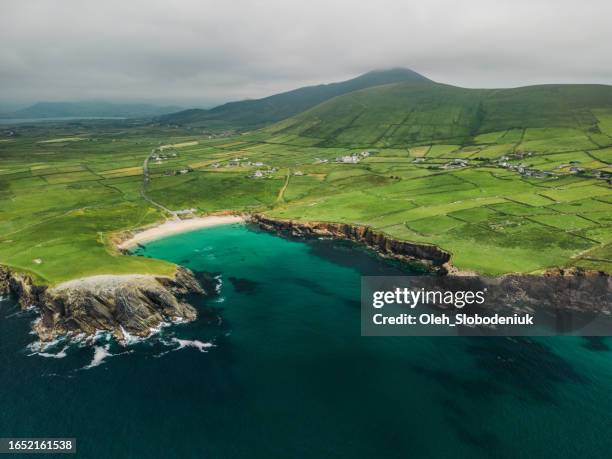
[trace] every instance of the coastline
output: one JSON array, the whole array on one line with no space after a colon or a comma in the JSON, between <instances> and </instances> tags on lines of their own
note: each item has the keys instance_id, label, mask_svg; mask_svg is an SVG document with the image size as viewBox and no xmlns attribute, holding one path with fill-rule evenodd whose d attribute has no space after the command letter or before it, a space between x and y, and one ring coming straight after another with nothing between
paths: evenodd
<instances>
[{"instance_id":1,"label":"coastline","mask_svg":"<svg viewBox=\"0 0 612 459\"><path fill-rule=\"evenodd\" d=\"M167 237L173 235L204 228L228 224L239 223L245 223L246 217L239 215L207 215L209 216L199 217L181 220L169 220L160 224L144 230L132 233L125 233L130 236L116 245L122 251L128 250L140 244Z\"/></svg>"},{"instance_id":2,"label":"coastline","mask_svg":"<svg viewBox=\"0 0 612 459\"><path fill-rule=\"evenodd\" d=\"M352 241L365 246L375 251L381 257L394 259L404 262L417 262L429 271L444 275L451 273L457 275L460 271L452 266L451 253L431 244L416 243L395 239L386 235L367 226L345 223L287 220L271 218L261 214L255 214L251 216L250 221L267 231L278 234L289 234L295 237L330 237L335 239Z\"/></svg>"},{"instance_id":3,"label":"coastline","mask_svg":"<svg viewBox=\"0 0 612 459\"><path fill-rule=\"evenodd\" d=\"M39 313L38 319L33 322L32 329L41 342L50 342L62 336L79 336L90 337L101 331L107 331L113 334L119 342L126 342L128 336L149 337L163 323L193 321L197 316L197 311L188 301L187 296L195 294L200 295L209 295L211 290L200 283L201 277L186 268L179 266L172 277L137 274L113 275L99 275L79 278L64 282L54 287L34 284L31 277L0 266L0 294L14 294L23 310L36 308Z\"/></svg>"},{"instance_id":4,"label":"coastline","mask_svg":"<svg viewBox=\"0 0 612 459\"><path fill-rule=\"evenodd\" d=\"M74 279L55 286L38 285L30 275L0 265L0 294L15 293L23 309L35 306L40 310L41 317L34 327L34 331L42 341L50 341L61 335L78 334L92 335L101 330L111 331L120 341L125 339L125 333L146 338L161 323L175 320L192 321L197 315L196 310L182 298L191 293L208 294L194 274L179 265L173 277L137 274L119 275L101 275ZM119 251L127 255L131 248L143 243L181 233L214 226L250 222L269 232L301 238L321 237L352 241L370 248L381 257L420 264L425 270L440 276L473 277L479 274L461 271L452 265L452 253L434 245L397 240L367 226L344 223L324 222L310 222L276 219L260 214L245 215L220 213L190 219L169 221L143 229L114 234L109 240ZM576 279L603 276L609 281L609 276L602 272L558 268L546 270L540 277L572 278ZM502 276L498 279L527 280L529 276L523 272Z\"/></svg>"},{"instance_id":5,"label":"coastline","mask_svg":"<svg viewBox=\"0 0 612 459\"><path fill-rule=\"evenodd\" d=\"M33 325L33 330L41 342L50 342L60 336L81 335L92 336L99 331L109 331L121 342L125 341L127 332L131 336L147 337L163 323L176 321L187 322L194 320L197 315L196 309L186 301L185 296L191 294L207 295L211 293L200 284L200 279L188 269L178 266L173 276L146 274L108 274L76 278L53 286L37 283L31 275L0 265L0 294L15 294L23 310L36 307L41 316ZM220 225L242 223L247 220L244 216L224 213L195 218L168 221L145 229L114 234L109 240L121 252L127 254L130 248L142 243L177 234Z\"/></svg>"}]
</instances>

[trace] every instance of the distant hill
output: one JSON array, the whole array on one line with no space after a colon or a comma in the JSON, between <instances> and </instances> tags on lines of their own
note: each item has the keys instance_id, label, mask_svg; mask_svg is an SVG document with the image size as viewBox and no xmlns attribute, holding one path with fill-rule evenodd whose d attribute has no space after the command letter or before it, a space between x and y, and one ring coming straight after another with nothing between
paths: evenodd
<instances>
[{"instance_id":1,"label":"distant hill","mask_svg":"<svg viewBox=\"0 0 612 459\"><path fill-rule=\"evenodd\" d=\"M387 146L415 144L425 142L460 144L478 134L517 128L574 128L595 133L599 130L594 109L612 109L612 86L600 85L545 85L508 89L467 89L430 82L425 84L402 83L359 90L327 101L309 110L267 128L273 134L292 134L319 139L317 145L326 146L372 145Z\"/></svg>"},{"instance_id":2,"label":"distant hill","mask_svg":"<svg viewBox=\"0 0 612 459\"><path fill-rule=\"evenodd\" d=\"M2 114L2 118L50 118L73 117L123 117L127 118L138 117L153 117L176 111L181 107L173 106L159 106L147 104L141 104L127 103L123 104L98 101L85 101L81 102L39 102L29 107L12 112L13 113Z\"/></svg>"},{"instance_id":3,"label":"distant hill","mask_svg":"<svg viewBox=\"0 0 612 459\"><path fill-rule=\"evenodd\" d=\"M409 82L415 84L432 83L429 79L409 69L397 68L388 70L373 71L362 75L353 79L341 82L305 87L259 99L233 102L222 105L209 110L199 109L186 110L159 117L162 123L199 126L211 128L229 128L250 129L265 126L293 116L332 98L362 89L399 82Z\"/></svg>"}]
</instances>

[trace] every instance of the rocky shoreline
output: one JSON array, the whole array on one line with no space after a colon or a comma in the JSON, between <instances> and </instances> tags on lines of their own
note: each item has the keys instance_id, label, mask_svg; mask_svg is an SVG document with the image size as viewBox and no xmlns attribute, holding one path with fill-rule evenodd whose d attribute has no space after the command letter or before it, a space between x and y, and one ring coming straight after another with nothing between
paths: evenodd
<instances>
[{"instance_id":1,"label":"rocky shoreline","mask_svg":"<svg viewBox=\"0 0 612 459\"><path fill-rule=\"evenodd\" d=\"M148 337L163 323L193 321L197 315L197 310L183 299L189 294L207 294L191 271L181 267L177 268L174 278L145 275L117 275L93 276L63 283L51 288L41 285L35 285L30 276L15 272L8 268L0 266L0 294L14 294L24 310L35 306L40 313L40 319L35 322L34 331L42 342L48 342L65 335L82 335L91 336L100 331L109 331L121 342L126 342L129 336Z\"/></svg>"},{"instance_id":2,"label":"rocky shoreline","mask_svg":"<svg viewBox=\"0 0 612 459\"><path fill-rule=\"evenodd\" d=\"M374 230L368 226L329 222L304 222L292 220L283 220L273 219L261 214L255 214L251 216L250 221L265 230L279 234L286 234L296 237L327 237L356 242L364 245L377 252L380 256L406 262L418 262L430 270L442 274L447 274L455 271L451 264L451 254L434 245L416 243L398 240L389 237L383 233Z\"/></svg>"},{"instance_id":3,"label":"rocky shoreline","mask_svg":"<svg viewBox=\"0 0 612 459\"><path fill-rule=\"evenodd\" d=\"M455 289L474 290L480 288L488 288L490 293L487 303L487 310L510 310L528 312L540 307L555 311L597 312L608 315L612 314L612 278L608 273L577 268L556 268L548 269L541 275L514 273L496 277L486 277L473 272L460 271L452 265L450 253L433 245L414 243L393 239L366 226L328 222L304 222L292 220L278 220L259 214L254 214L250 221L266 231L294 237L325 237L353 241L371 248L380 256L407 262L417 262L425 267L431 272L439 275L438 280L429 276L419 278L426 285L451 290ZM414 286L419 284L419 279L411 279Z\"/></svg>"},{"instance_id":4,"label":"rocky shoreline","mask_svg":"<svg viewBox=\"0 0 612 459\"><path fill-rule=\"evenodd\" d=\"M174 277L146 275L109 275L81 278L51 287L35 284L30 276L0 265L0 295L14 294L23 309L35 307L40 311L40 318L34 325L34 331L42 342L48 342L64 335L78 335L93 336L99 331L109 331L121 342L126 342L130 336L148 337L164 323L193 321L197 315L197 310L184 299L189 294L209 294L215 288L206 282L204 289L192 271L178 266ZM383 257L406 262L417 262L431 272L446 277L466 276L481 282L483 278L474 273L461 272L451 265L451 253L433 245L396 240L367 226L329 222L306 222L274 219L261 214L253 214L247 220L267 231L295 237L326 237L356 242L370 248ZM549 269L541 277L518 274L503 276L492 282L503 280L505 285L513 285L511 296L522 295L526 298L533 297L541 301L541 296L531 293L547 291L555 298L559 297L548 287L553 284L540 285L541 280L548 277L574 279L584 288L579 288L581 299L577 310L590 309L588 291L596 284L607 299L612 279L607 273L581 270L576 268L564 269ZM130 236L126 233L120 237L116 235L113 241L116 245ZM574 291L574 281L564 282ZM606 299L604 309L609 310L610 301Z\"/></svg>"},{"instance_id":5,"label":"rocky shoreline","mask_svg":"<svg viewBox=\"0 0 612 459\"><path fill-rule=\"evenodd\" d=\"M407 262L418 262L433 272L443 275L478 277L479 273L470 271L462 271L453 266L451 253L431 244L403 241L392 238L365 225L329 222L306 222L294 220L283 220L271 218L261 214L252 214L248 221L258 226L262 229L281 235L287 235L300 238L308 238L327 237L342 240L352 241L363 245L375 251L379 256ZM610 277L609 273L573 267L567 268L549 268L540 276L545 277ZM520 273L512 273L500 277L523 277L529 275Z\"/></svg>"}]
</instances>

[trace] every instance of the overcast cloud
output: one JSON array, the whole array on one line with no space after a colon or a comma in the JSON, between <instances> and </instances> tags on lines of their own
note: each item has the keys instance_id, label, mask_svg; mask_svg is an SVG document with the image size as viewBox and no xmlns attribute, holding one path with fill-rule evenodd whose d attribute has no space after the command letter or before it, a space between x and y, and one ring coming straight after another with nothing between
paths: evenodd
<instances>
[{"instance_id":1,"label":"overcast cloud","mask_svg":"<svg viewBox=\"0 0 612 459\"><path fill-rule=\"evenodd\" d=\"M467 87L506 87L548 82L586 82L612 84L612 2L608 0L513 0L432 1L382 0L371 2L340 0L277 1L141 0L0 0L0 104L33 102L43 100L75 100L94 99L172 103L188 106L208 106L231 100L259 97L309 84L342 80L373 69L402 66L410 68L434 80Z\"/></svg>"}]
</instances>

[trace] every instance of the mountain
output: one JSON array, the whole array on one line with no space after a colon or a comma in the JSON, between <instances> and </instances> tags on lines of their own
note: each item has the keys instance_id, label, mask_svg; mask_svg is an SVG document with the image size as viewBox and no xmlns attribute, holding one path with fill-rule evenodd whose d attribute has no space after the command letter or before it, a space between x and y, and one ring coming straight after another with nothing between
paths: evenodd
<instances>
[{"instance_id":1,"label":"mountain","mask_svg":"<svg viewBox=\"0 0 612 459\"><path fill-rule=\"evenodd\" d=\"M429 79L409 69L395 68L396 69L373 71L362 75L353 79L342 82L305 87L259 99L233 102L222 105L209 110L197 109L186 110L160 117L160 122L172 124L199 126L213 128L229 128L250 129L265 126L287 118L304 111L332 98L358 90L388 84L402 82L409 82L415 84L432 83Z\"/></svg>"},{"instance_id":2,"label":"mountain","mask_svg":"<svg viewBox=\"0 0 612 459\"><path fill-rule=\"evenodd\" d=\"M28 107L1 116L4 118L50 118L73 117L122 117L126 118L139 117L150 117L157 116L175 111L180 107L170 106L165 107L147 104L123 103L114 103L98 101L84 101L80 102L40 102Z\"/></svg>"},{"instance_id":3,"label":"mountain","mask_svg":"<svg viewBox=\"0 0 612 459\"><path fill-rule=\"evenodd\" d=\"M506 89L468 89L430 82L421 84L403 83L374 87L352 92L327 101L302 113L267 128L273 134L291 134L318 139L317 145L326 146L376 145L385 146L396 146L426 142L461 144L477 134L519 128L573 128L594 133L599 131L596 109L612 110L612 86L600 85L545 85Z\"/></svg>"}]
</instances>

